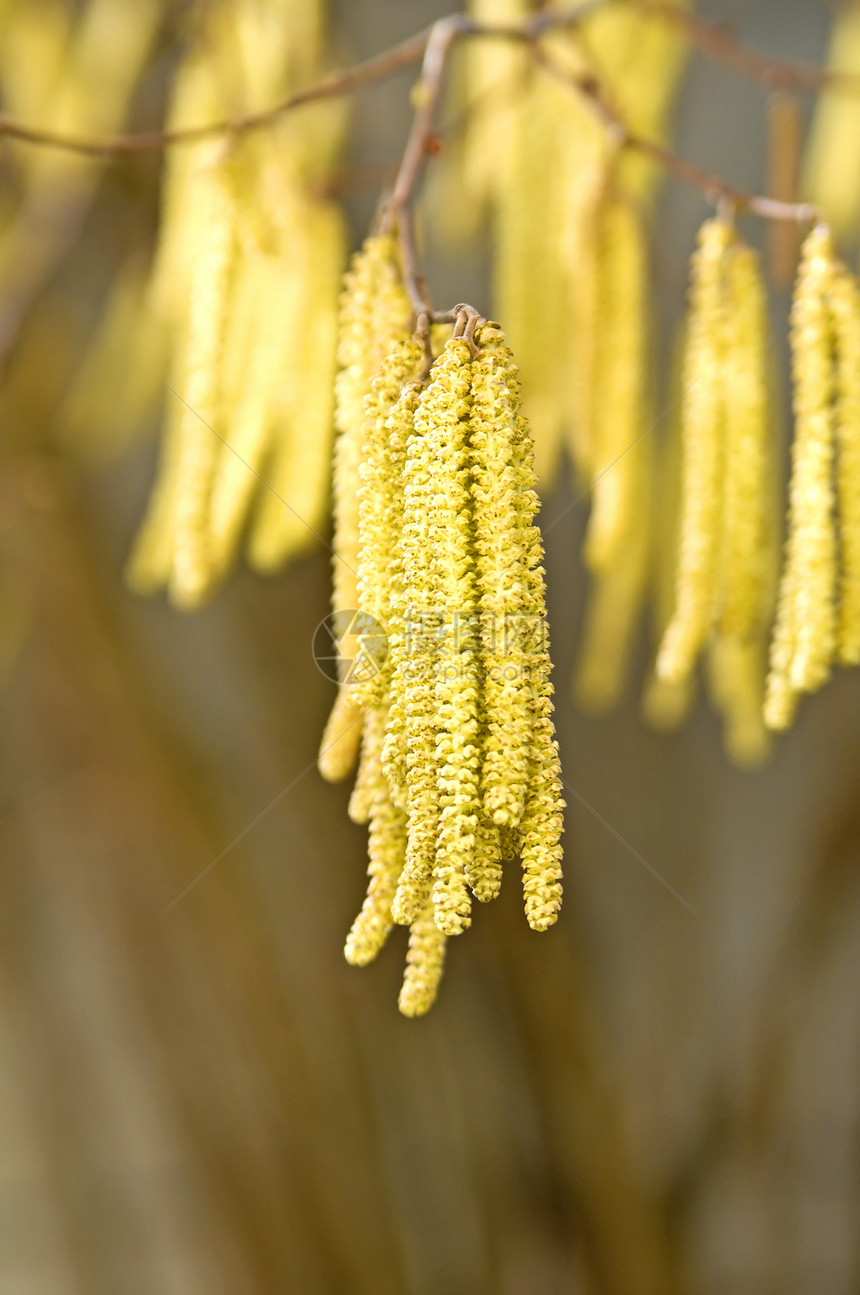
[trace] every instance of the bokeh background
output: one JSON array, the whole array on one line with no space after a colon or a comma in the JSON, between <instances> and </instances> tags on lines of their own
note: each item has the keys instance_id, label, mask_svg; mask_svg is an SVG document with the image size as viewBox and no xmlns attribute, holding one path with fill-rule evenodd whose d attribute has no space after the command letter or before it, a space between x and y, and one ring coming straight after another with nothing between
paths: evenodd
<instances>
[{"instance_id":1,"label":"bokeh background","mask_svg":"<svg viewBox=\"0 0 860 1295\"><path fill-rule=\"evenodd\" d=\"M346 819L347 788L324 785L312 765L333 689L311 659L313 631L328 610L329 557L322 545L268 581L240 570L207 608L185 616L127 593L121 574L154 475L156 423L134 440L116 408L116 445L96 459L75 454L57 418L108 284L130 251L148 255L155 230L159 160L151 156L93 166L91 192L44 210L63 252L44 266L0 260L0 315L5 351L0 412L0 1291L14 1295L344 1295L843 1295L860 1289L860 1029L860 679L844 672L808 703L766 770L744 775L725 764L717 721L703 705L680 733L658 737L641 726L637 700L650 645L646 628L628 703L605 721L577 714L568 689L586 587L577 556L588 504L580 502L547 535L549 596L564 777L569 782L565 906L558 927L539 937L526 928L515 878L452 946L440 1000L426 1020L402 1020L395 1007L404 949L399 935L368 970L347 967L341 944L364 891L365 836ZM677 151L757 191L765 170L765 93L693 56L676 115ZM371 181L395 163L409 123L407 74L356 99L345 198L358 242L378 200ZM812 0L707 0L702 15L738 23L749 43L770 53L824 60L829 8ZM699 196L668 183L655 243L655 315L668 339L683 302L687 258L706 208ZM333 6L333 36L343 62L371 55L447 11L444 3L341 1ZM434 297L489 307L483 260L430 257ZM158 123L174 59L169 21L133 105L131 126ZM785 293L773 293L777 362L784 372ZM543 503L549 524L574 498L565 481ZM21 146L7 144L0 166L20 166Z\"/></svg>"}]
</instances>

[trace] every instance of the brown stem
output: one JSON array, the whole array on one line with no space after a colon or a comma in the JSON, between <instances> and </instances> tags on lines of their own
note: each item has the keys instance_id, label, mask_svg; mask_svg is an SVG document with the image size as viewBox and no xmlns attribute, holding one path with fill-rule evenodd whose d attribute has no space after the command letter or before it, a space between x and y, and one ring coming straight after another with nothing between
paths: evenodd
<instances>
[{"instance_id":1,"label":"brown stem","mask_svg":"<svg viewBox=\"0 0 860 1295\"><path fill-rule=\"evenodd\" d=\"M432 304L427 293L425 280L419 269L412 209L412 197L423 167L442 90L449 54L454 42L471 24L464 16L456 15L437 21L432 27L425 48L421 74L416 90L418 101L412 125L392 193L385 205L382 227L383 234L397 231L401 246L405 287L417 317L423 315L432 316Z\"/></svg>"}]
</instances>

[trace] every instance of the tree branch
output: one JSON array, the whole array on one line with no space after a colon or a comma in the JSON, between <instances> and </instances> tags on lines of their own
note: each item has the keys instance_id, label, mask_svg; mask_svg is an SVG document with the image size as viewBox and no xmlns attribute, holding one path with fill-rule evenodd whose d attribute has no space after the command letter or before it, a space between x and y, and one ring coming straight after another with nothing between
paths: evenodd
<instances>
[{"instance_id":1,"label":"tree branch","mask_svg":"<svg viewBox=\"0 0 860 1295\"><path fill-rule=\"evenodd\" d=\"M187 128L109 136L75 136L24 124L0 113L0 137L93 157L125 156L159 150L176 145L190 144L221 135L239 135L268 126L280 116L307 103L350 94L418 63L424 54L432 31L441 24L437 23L395 47L259 111ZM860 76L835 72L809 64L784 61L745 48L725 26L707 23L687 10L661 0L615 0L622 4L676 25L705 57L775 91L798 92L831 89L860 94ZM542 10L521 26L478 24L461 14L439 22L457 24L457 35L519 40L534 43L546 32L579 23L593 9L601 7L609 0L584 0L567 10Z\"/></svg>"},{"instance_id":2,"label":"tree branch","mask_svg":"<svg viewBox=\"0 0 860 1295\"><path fill-rule=\"evenodd\" d=\"M632 149L652 158L666 170L688 185L697 189L711 202L723 201L738 209L745 210L767 220L797 223L814 223L819 217L817 210L810 204L791 203L760 195L755 195L734 186L678 156L661 144L637 135L628 128L611 104L600 82L591 73L579 74L562 65L541 48L535 47L535 58L546 73L567 85L586 100L605 126L610 137L619 147Z\"/></svg>"},{"instance_id":3,"label":"tree branch","mask_svg":"<svg viewBox=\"0 0 860 1295\"><path fill-rule=\"evenodd\" d=\"M398 45L345 71L338 73L263 110L188 128L113 136L71 136L18 123L4 114L0 114L0 137L89 156L121 156L160 150L175 145L191 144L222 135L239 135L271 125L278 117L305 104L348 94L391 76L419 62L423 56L432 28L428 28Z\"/></svg>"},{"instance_id":4,"label":"tree branch","mask_svg":"<svg viewBox=\"0 0 860 1295\"><path fill-rule=\"evenodd\" d=\"M708 23L688 10L662 0L624 0L628 4L646 14L662 19L679 28L691 45L711 61L770 89L790 93L813 92L829 89L860 95L860 76L830 70L812 64L778 59L744 47L726 24Z\"/></svg>"}]
</instances>

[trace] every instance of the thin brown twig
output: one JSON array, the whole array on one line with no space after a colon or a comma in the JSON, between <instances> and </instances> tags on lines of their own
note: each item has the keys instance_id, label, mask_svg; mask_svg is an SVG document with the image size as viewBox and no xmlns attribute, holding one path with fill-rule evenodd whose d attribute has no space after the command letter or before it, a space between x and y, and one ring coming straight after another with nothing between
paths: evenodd
<instances>
[{"instance_id":1,"label":"thin brown twig","mask_svg":"<svg viewBox=\"0 0 860 1295\"><path fill-rule=\"evenodd\" d=\"M623 0L628 4L646 14L660 18L679 28L691 45L711 61L770 89L789 93L816 92L831 89L860 95L860 76L824 68L805 62L778 59L750 49L742 44L727 25L707 22L688 10L665 0Z\"/></svg>"},{"instance_id":2,"label":"thin brown twig","mask_svg":"<svg viewBox=\"0 0 860 1295\"><path fill-rule=\"evenodd\" d=\"M398 231L403 261L404 284L417 318L422 317L432 320L433 310L424 278L419 269L413 219L412 198L427 155L428 142L432 135L449 55L454 42L471 23L464 16L454 15L436 22L431 29L425 48L420 80L416 88L417 107L392 192L386 203L382 223L382 233Z\"/></svg>"},{"instance_id":3,"label":"thin brown twig","mask_svg":"<svg viewBox=\"0 0 860 1295\"><path fill-rule=\"evenodd\" d=\"M179 145L192 144L223 135L239 135L269 126L282 115L306 104L351 93L390 76L419 62L423 56L432 28L428 28L398 45L347 70L333 74L315 85L291 95L266 109L192 127L112 136L72 136L19 123L0 113L0 137L88 156L109 156L132 155Z\"/></svg>"},{"instance_id":4,"label":"thin brown twig","mask_svg":"<svg viewBox=\"0 0 860 1295\"><path fill-rule=\"evenodd\" d=\"M86 156L126 156L198 142L222 135L239 135L269 126L283 114L309 103L352 93L420 62L433 28L427 28L395 47L259 111L186 128L102 136L79 136L28 125L0 112L0 137ZM726 26L708 23L676 5L662 0L617 0L621 3L679 26L691 44L711 60L771 89L793 92L833 89L860 94L860 77L804 63L785 61L747 49ZM460 35L535 42L548 31L579 23L590 10L601 7L608 0L584 0L566 10L544 9L521 26L478 24L456 14L449 20L461 23Z\"/></svg>"},{"instance_id":5,"label":"thin brown twig","mask_svg":"<svg viewBox=\"0 0 860 1295\"><path fill-rule=\"evenodd\" d=\"M817 210L810 204L785 202L767 196L752 194L731 184L675 154L661 144L638 135L630 130L612 106L599 81L590 73L578 73L561 64L540 47L535 47L535 57L540 66L551 76L567 85L586 100L603 123L610 137L618 147L632 149L652 158L666 170L688 185L697 189L711 202L726 201L739 210L745 210L764 219L804 224L818 220Z\"/></svg>"}]
</instances>

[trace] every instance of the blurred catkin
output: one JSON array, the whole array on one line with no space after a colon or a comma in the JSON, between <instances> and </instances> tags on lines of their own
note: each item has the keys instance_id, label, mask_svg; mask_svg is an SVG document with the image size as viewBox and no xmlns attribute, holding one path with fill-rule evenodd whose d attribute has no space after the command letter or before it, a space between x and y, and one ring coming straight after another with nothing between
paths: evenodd
<instances>
[{"instance_id":1,"label":"blurred catkin","mask_svg":"<svg viewBox=\"0 0 860 1295\"><path fill-rule=\"evenodd\" d=\"M675 611L662 640L657 661L657 675L675 682L689 674L709 631L714 611L715 587L721 527L721 485L724 469L724 436L726 412L723 388L726 330L726 305L724 283L728 253L733 234L730 224L715 218L702 227L691 270L690 309L683 375L681 428L682 442L682 466L680 552L676 587Z\"/></svg>"},{"instance_id":2,"label":"blurred catkin","mask_svg":"<svg viewBox=\"0 0 860 1295\"><path fill-rule=\"evenodd\" d=\"M536 471L541 489L550 488L567 438L579 470L580 419L571 373L579 364L579 349L571 340L584 331L577 322L586 297L582 280L589 272L588 257L582 258L590 214L589 196L614 152L603 126L575 91L530 65L524 51L508 42L474 42L468 47L459 93L466 124L461 139L452 143L449 166L441 165L431 183L432 224L441 239L462 244L491 220L494 240L493 280L495 313L504 321L520 369L534 438ZM587 16L573 31L549 33L544 39L547 52L556 63L578 75L596 71L621 116L649 138L662 138L685 52L683 41L670 25L633 7L614 6ZM661 175L651 161L631 153L624 156L617 169L619 192L647 207ZM518 22L538 7L524 0L471 0L467 10L477 21Z\"/></svg>"},{"instance_id":3,"label":"blurred catkin","mask_svg":"<svg viewBox=\"0 0 860 1295\"><path fill-rule=\"evenodd\" d=\"M860 129L860 99L842 87L822 91L817 101L807 144L801 181L803 196L815 205L840 241L856 243L860 216L860 173L857 140ZM831 72L857 75L860 71L860 6L852 2L841 5L833 20L827 64Z\"/></svg>"},{"instance_id":4,"label":"blurred catkin","mask_svg":"<svg viewBox=\"0 0 860 1295\"><path fill-rule=\"evenodd\" d=\"M804 242L792 307L791 330L795 431L792 449L788 534L771 654L765 714L768 727L783 729L791 722L799 693L816 690L828 678L836 649L837 554L835 464L836 343L830 301L837 269L831 235L825 227L818 227Z\"/></svg>"},{"instance_id":5,"label":"blurred catkin","mask_svg":"<svg viewBox=\"0 0 860 1295\"><path fill-rule=\"evenodd\" d=\"M320 180L337 152L341 112L315 105L299 127L286 121L267 137L242 135L170 153L165 174L162 223L142 330L157 328L169 338L167 425L159 477L129 568L131 585L144 592L167 587L176 606L194 607L206 599L234 561L247 528L249 559L259 570L273 570L315 537L324 521L332 432L336 302L343 255L343 224L335 206L320 194ZM277 18L274 4L245 1L235 6L215 5L194 20L194 37L177 75L168 125L179 128L253 109L283 96L297 78L319 66L321 10L308 0Z\"/></svg>"}]
</instances>

